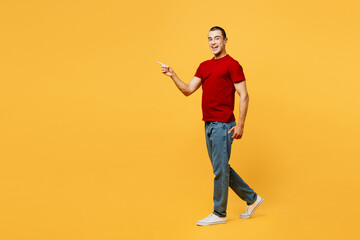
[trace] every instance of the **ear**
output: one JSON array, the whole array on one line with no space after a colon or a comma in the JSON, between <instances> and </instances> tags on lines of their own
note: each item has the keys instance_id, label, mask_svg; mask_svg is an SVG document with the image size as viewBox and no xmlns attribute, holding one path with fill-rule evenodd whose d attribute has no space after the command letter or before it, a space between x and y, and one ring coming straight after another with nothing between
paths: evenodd
<instances>
[{"instance_id":1,"label":"ear","mask_svg":"<svg viewBox=\"0 0 360 240\"><path fill-rule=\"evenodd\" d=\"M224 44L226 44L228 40L227 36L224 40Z\"/></svg>"}]
</instances>

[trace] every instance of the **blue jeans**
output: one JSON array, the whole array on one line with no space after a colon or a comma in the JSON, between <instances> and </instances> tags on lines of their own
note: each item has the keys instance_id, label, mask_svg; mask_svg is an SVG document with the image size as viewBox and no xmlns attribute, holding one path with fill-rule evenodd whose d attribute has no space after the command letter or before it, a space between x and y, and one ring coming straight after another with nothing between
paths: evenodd
<instances>
[{"instance_id":1,"label":"blue jeans","mask_svg":"<svg viewBox=\"0 0 360 240\"><path fill-rule=\"evenodd\" d=\"M214 192L213 196L214 206L214 211L213 213L221 217L225 217L226 213L228 197L228 187L230 186L233 191L243 200L247 202L247 206L255 202L257 195L230 166L228 162L229 162L231 151L231 147L233 140L232 136L234 132L228 133L231 128L236 125L235 121L229 123L225 123L216 121L205 121L206 145L213 169L214 176Z\"/></svg>"}]
</instances>

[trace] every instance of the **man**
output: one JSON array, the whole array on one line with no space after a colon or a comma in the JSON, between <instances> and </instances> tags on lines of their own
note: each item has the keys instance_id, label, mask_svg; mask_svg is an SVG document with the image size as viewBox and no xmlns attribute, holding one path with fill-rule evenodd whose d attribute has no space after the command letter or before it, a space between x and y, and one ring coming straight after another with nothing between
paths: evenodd
<instances>
[{"instance_id":1,"label":"man","mask_svg":"<svg viewBox=\"0 0 360 240\"><path fill-rule=\"evenodd\" d=\"M226 223L226 212L229 186L241 199L247 202L247 206L246 211L241 214L239 218L250 218L263 201L261 197L253 191L231 167L228 163L230 156L233 139L240 139L243 133L249 98L247 91L244 73L240 64L226 53L225 46L228 40L225 31L220 27L216 26L211 28L208 34L209 45L214 57L201 63L197 69L193 79L187 84L181 81L171 67L158 62L162 67L162 72L166 75L171 77L178 88L185 96L189 96L194 92L202 85L203 92L202 97L202 102L203 120L205 123L205 130L207 150L212 164L214 176L214 193L213 197L214 205L214 211L207 217L201 220L197 221L197 225L209 225L213 224ZM240 95L240 112L237 125L233 113L234 107L235 91Z\"/></svg>"}]
</instances>

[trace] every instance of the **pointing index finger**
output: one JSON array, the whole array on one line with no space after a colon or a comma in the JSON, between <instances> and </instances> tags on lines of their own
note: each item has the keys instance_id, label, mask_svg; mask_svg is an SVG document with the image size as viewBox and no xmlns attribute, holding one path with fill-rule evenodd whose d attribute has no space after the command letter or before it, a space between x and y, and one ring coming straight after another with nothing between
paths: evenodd
<instances>
[{"instance_id":1,"label":"pointing index finger","mask_svg":"<svg viewBox=\"0 0 360 240\"><path fill-rule=\"evenodd\" d=\"M160 62L156 62L159 64L163 66L164 67L168 67L168 66Z\"/></svg>"}]
</instances>

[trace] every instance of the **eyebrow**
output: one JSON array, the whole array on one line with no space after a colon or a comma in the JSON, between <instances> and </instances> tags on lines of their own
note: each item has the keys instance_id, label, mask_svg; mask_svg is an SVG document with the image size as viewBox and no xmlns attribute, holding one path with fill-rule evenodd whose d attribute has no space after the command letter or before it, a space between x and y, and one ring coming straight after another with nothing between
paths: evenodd
<instances>
[{"instance_id":1,"label":"eyebrow","mask_svg":"<svg viewBox=\"0 0 360 240\"><path fill-rule=\"evenodd\" d=\"M216 36L213 38L219 37L221 36ZM208 39L210 38L212 37L208 37Z\"/></svg>"}]
</instances>

